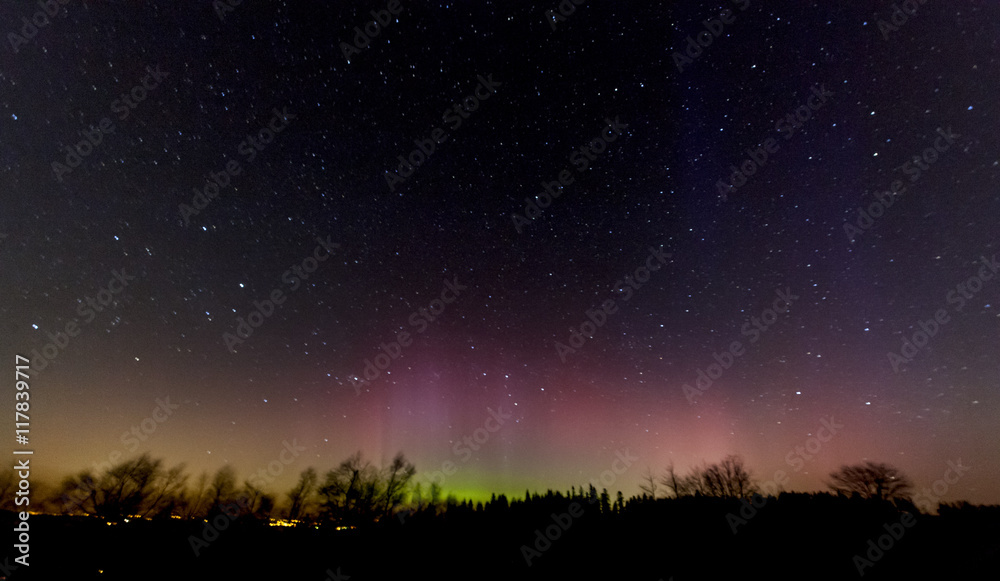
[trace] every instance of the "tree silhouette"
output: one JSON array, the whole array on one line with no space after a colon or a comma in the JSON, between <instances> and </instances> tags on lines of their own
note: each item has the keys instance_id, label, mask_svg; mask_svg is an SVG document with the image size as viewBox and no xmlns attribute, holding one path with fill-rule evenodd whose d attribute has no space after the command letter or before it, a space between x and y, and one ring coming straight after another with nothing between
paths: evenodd
<instances>
[{"instance_id":1,"label":"tree silhouette","mask_svg":"<svg viewBox=\"0 0 1000 581\"><path fill-rule=\"evenodd\" d=\"M363 460L359 451L344 461L335 469L329 471L320 492L324 499L323 506L324 514L328 520L338 521L344 525L357 526L361 521L372 517L374 511L375 487L377 483L377 474L373 466L368 462Z\"/></svg>"},{"instance_id":2,"label":"tree silhouette","mask_svg":"<svg viewBox=\"0 0 1000 581\"><path fill-rule=\"evenodd\" d=\"M96 496L97 481L92 472L85 470L75 475L69 476L63 479L56 493L57 501L61 504L60 509L63 514L72 514L78 511L92 515L96 514Z\"/></svg>"},{"instance_id":3,"label":"tree silhouette","mask_svg":"<svg viewBox=\"0 0 1000 581\"><path fill-rule=\"evenodd\" d=\"M310 467L301 472L299 480L295 486L288 494L291 505L289 509L289 520L297 520L303 515L308 514L309 506L309 501L316 488L318 480L318 476L314 468Z\"/></svg>"},{"instance_id":4,"label":"tree silhouette","mask_svg":"<svg viewBox=\"0 0 1000 581\"><path fill-rule=\"evenodd\" d=\"M228 507L236 501L238 492L237 485L237 479L235 469L229 464L218 469L210 482L207 494L210 504L208 510L209 517L226 511Z\"/></svg>"},{"instance_id":5,"label":"tree silhouette","mask_svg":"<svg viewBox=\"0 0 1000 581\"><path fill-rule=\"evenodd\" d=\"M643 494L655 499L657 492L657 483L656 478L651 468L647 467L646 471L642 475L639 487Z\"/></svg>"},{"instance_id":6,"label":"tree silhouette","mask_svg":"<svg viewBox=\"0 0 1000 581\"><path fill-rule=\"evenodd\" d=\"M142 514L143 517L150 516L169 517L181 503L183 492L188 476L184 474L184 465L182 464L165 471L160 471L155 481L145 510Z\"/></svg>"},{"instance_id":7,"label":"tree silhouette","mask_svg":"<svg viewBox=\"0 0 1000 581\"><path fill-rule=\"evenodd\" d=\"M360 450L343 462L335 469L329 471L319 492L323 499L322 508L326 519L340 522L349 527L372 523L391 515L393 510L402 502L406 489L415 473L415 467L406 461L402 453L397 454L389 466L380 471L362 457ZM438 502L434 494L440 495L440 489L431 484L432 503Z\"/></svg>"},{"instance_id":8,"label":"tree silhouette","mask_svg":"<svg viewBox=\"0 0 1000 581\"><path fill-rule=\"evenodd\" d=\"M843 466L837 471L830 474L831 481L827 486L834 492L848 496L856 494L862 498L881 500L909 500L913 487L908 477L896 468L887 464L868 461L862 464Z\"/></svg>"},{"instance_id":9,"label":"tree silhouette","mask_svg":"<svg viewBox=\"0 0 1000 581\"><path fill-rule=\"evenodd\" d=\"M693 467L690 471L680 482L680 490L683 490L685 495L692 496L702 496L707 495L707 490L705 484L705 473L707 470L707 466Z\"/></svg>"},{"instance_id":10,"label":"tree silhouette","mask_svg":"<svg viewBox=\"0 0 1000 581\"><path fill-rule=\"evenodd\" d=\"M189 492L186 488L182 493L181 498L179 503L182 507L182 516L187 519L203 516L207 510L208 499L207 497L209 477L207 472L202 472L196 481L195 488Z\"/></svg>"},{"instance_id":11,"label":"tree silhouette","mask_svg":"<svg viewBox=\"0 0 1000 581\"><path fill-rule=\"evenodd\" d=\"M660 482L672 493L674 498L678 498L685 495L693 494L693 491L689 491L683 477L678 476L675 470L674 464L671 462L667 467L663 476L661 477Z\"/></svg>"},{"instance_id":12,"label":"tree silhouette","mask_svg":"<svg viewBox=\"0 0 1000 581\"><path fill-rule=\"evenodd\" d=\"M437 512L441 507L442 503L441 499L442 495L442 490L440 484L434 480L429 487L429 500L426 506L433 512ZM506 497L503 497L503 502L506 503Z\"/></svg>"},{"instance_id":13,"label":"tree silhouette","mask_svg":"<svg viewBox=\"0 0 1000 581\"><path fill-rule=\"evenodd\" d=\"M669 464L659 481L675 499L684 496L707 496L731 498L747 498L760 491L759 487L754 483L751 473L745 466L743 459L737 455L727 455L720 463L692 467L687 475L682 476L678 475L673 464ZM657 489L652 473L648 469L640 486L643 493L653 495Z\"/></svg>"},{"instance_id":14,"label":"tree silhouette","mask_svg":"<svg viewBox=\"0 0 1000 581\"><path fill-rule=\"evenodd\" d=\"M704 483L704 493L711 496L734 498L746 498L758 492L758 488L752 481L750 473L745 467L742 458L737 455L727 455L722 462L708 466L702 473L702 479Z\"/></svg>"},{"instance_id":15,"label":"tree silhouette","mask_svg":"<svg viewBox=\"0 0 1000 581\"><path fill-rule=\"evenodd\" d=\"M274 508L275 500L273 496L266 493L249 480L245 481L241 492L242 496L245 500L245 509L248 515L258 520L265 520L269 519L271 513Z\"/></svg>"},{"instance_id":16,"label":"tree silhouette","mask_svg":"<svg viewBox=\"0 0 1000 581\"><path fill-rule=\"evenodd\" d=\"M416 472L414 465L406 461L403 454L399 451L385 471L382 501L382 517L389 517L397 506L402 503L408 486Z\"/></svg>"},{"instance_id":17,"label":"tree silhouette","mask_svg":"<svg viewBox=\"0 0 1000 581\"><path fill-rule=\"evenodd\" d=\"M152 460L147 453L136 458L124 461L110 467L103 473L96 476L89 471L84 471L75 476L64 479L57 494L63 502L63 511L69 514L77 510L112 521L118 521L131 516L142 517L158 513L174 505L185 481L182 465L166 471L163 467L162 460Z\"/></svg>"}]
</instances>

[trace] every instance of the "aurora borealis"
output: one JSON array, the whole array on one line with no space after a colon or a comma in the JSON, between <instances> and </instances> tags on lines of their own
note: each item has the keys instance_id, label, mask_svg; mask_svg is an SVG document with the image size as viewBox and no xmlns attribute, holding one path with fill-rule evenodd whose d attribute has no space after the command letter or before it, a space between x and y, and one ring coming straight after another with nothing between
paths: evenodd
<instances>
[{"instance_id":1,"label":"aurora borealis","mask_svg":"<svg viewBox=\"0 0 1000 581\"><path fill-rule=\"evenodd\" d=\"M926 3L902 22L889 1L861 8L792 2L576 3L395 3L390 23L365 29L388 12L388 3L325 6L277 1L191 7L165 3L69 2L24 44L8 37L39 9L36 4L4 5L0 106L2 352L32 356L32 440L35 472L46 481L145 452L197 474L231 464L243 478L269 468L267 487L282 494L308 465L326 471L357 450L379 464L401 451L417 466L417 481L437 480L447 493L478 499L598 483L632 496L646 469L685 468L739 453L761 482L787 478L787 490L823 490L830 471L866 459L892 463L927 490L957 461L971 468L940 499L998 504L1000 348L997 271L1000 159L997 153L998 7L988 2Z\"/></svg>"}]
</instances>

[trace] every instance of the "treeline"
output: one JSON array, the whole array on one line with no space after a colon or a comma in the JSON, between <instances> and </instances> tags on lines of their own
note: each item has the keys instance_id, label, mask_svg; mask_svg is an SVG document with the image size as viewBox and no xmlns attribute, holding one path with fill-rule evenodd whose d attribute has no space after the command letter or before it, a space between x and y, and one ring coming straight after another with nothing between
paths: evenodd
<instances>
[{"instance_id":1,"label":"treeline","mask_svg":"<svg viewBox=\"0 0 1000 581\"><path fill-rule=\"evenodd\" d=\"M242 478L229 466L194 478L147 455L74 475L46 491L32 487L31 508L52 514L97 516L92 518L39 515L32 518L32 542L41 547L59 547L58 556L31 564L37 579L131 579L155 563L155 578L214 579L274 579L403 578L426 565L437 579L531 580L576 578L693 579L763 578L840 580L862 576L875 579L993 578L1000 563L1000 507L971 506L965 503L927 507L939 514L928 515L909 504L909 480L893 467L873 462L844 467L828 476L830 492L770 494L736 455L678 473L670 468L647 472L636 496L608 490L599 482L513 496L498 494L480 503L446 496L438 485L415 482L416 469L400 453L386 466L374 466L356 453L325 473L307 467L285 491L260 490L266 479ZM0 472L1 525L15 527L12 499L17 484Z\"/></svg>"},{"instance_id":2,"label":"treeline","mask_svg":"<svg viewBox=\"0 0 1000 581\"><path fill-rule=\"evenodd\" d=\"M602 514L620 514L633 507L668 498L700 497L756 501L778 493L762 489L740 457L732 454L717 463L694 467L686 474L679 474L670 465L659 475L648 469L640 484L640 494L626 500L620 489L614 496L605 488L573 486L565 492L548 490L543 496L526 490L523 502L494 494L489 502L460 501L453 496L443 497L443 490L434 482L427 489L415 482L416 468L399 452L387 466L376 467L358 452L322 475L310 466L301 472L295 485L283 494L263 490L261 479L252 477L241 481L232 466L224 466L211 475L204 473L192 480L181 465L170 467L146 454L115 464L98 473L86 470L64 479L40 504L34 498L32 508L53 514L92 515L115 523L130 518L151 518L210 519L221 513L233 514L234 506L242 519L257 520L284 519L299 524L359 528L386 521L433 517L448 512L459 514L475 512L501 514L525 505L560 507L575 501L595 508ZM828 486L835 495L892 502L899 509L918 512L911 501L912 483L897 468L881 463L870 462L844 467L830 475ZM12 510L15 481L11 471L0 474L1 509Z\"/></svg>"},{"instance_id":3,"label":"treeline","mask_svg":"<svg viewBox=\"0 0 1000 581\"><path fill-rule=\"evenodd\" d=\"M53 514L96 516L111 522L120 522L130 518L152 518L209 519L221 513L232 514L233 507L238 507L240 518L262 520L284 518L305 523L325 522L345 526L358 526L379 521L391 515L408 497L410 485L417 470L399 453L388 466L378 468L362 458L359 451L321 477L312 466L302 471L295 486L283 495L263 490L259 477L240 480L233 466L224 466L211 475L204 473L192 481L183 464L168 468L162 460L152 458L147 454L115 464L98 473L89 470L64 478L54 490L39 501L33 498L31 509ZM12 471L0 472L0 509L15 510L13 499L17 483Z\"/></svg>"}]
</instances>

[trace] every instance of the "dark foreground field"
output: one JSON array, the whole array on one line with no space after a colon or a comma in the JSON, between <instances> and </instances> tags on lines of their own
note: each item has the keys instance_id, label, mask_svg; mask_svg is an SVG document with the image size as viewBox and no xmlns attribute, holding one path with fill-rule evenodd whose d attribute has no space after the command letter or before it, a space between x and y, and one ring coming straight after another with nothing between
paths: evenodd
<instances>
[{"instance_id":1,"label":"dark foreground field","mask_svg":"<svg viewBox=\"0 0 1000 581\"><path fill-rule=\"evenodd\" d=\"M913 520L893 507L827 496L787 495L767 501L754 515L734 501L698 498L646 502L617 514L601 514L598 505L578 504L575 518L566 499L554 500L542 509L537 506L478 512L456 509L439 516L417 515L366 531L273 527L249 520L234 521L195 556L189 537L203 535L204 522L140 521L109 525L97 519L38 515L31 518L30 567L19 566L7 579L187 579L288 579L301 580L348 579L404 579L419 576L434 579L619 579L659 581L697 579L996 579L1000 558L1000 507L944 507L939 515L916 515ZM13 565L14 532L7 533L5 566ZM3 527L10 532L14 522L12 513L2 513ZM728 512L738 517L741 507L750 518L744 523L726 518ZM546 529L555 540L540 541L537 531ZM532 549L530 567L521 546Z\"/></svg>"}]
</instances>

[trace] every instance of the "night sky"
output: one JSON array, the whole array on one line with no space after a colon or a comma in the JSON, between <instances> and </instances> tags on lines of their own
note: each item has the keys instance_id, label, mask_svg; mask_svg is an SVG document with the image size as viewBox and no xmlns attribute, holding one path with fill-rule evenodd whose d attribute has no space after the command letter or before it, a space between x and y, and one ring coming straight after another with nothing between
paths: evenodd
<instances>
[{"instance_id":1,"label":"night sky","mask_svg":"<svg viewBox=\"0 0 1000 581\"><path fill-rule=\"evenodd\" d=\"M458 470L440 480L446 492L473 498L587 484L624 456L630 464L607 488L635 495L644 470L681 469L740 453L762 482L785 470L790 490L822 490L829 471L868 459L891 463L927 489L957 461L972 468L941 499L1000 503L998 428L1000 413L1000 329L998 105L1000 8L990 1L927 2L909 17L885 1L859 8L811 2L568 2L560 2L336 3L247 1L239 4L68 1L29 38L20 31L40 8L26 1L0 7L0 192L0 353L32 355L31 444L37 476L52 479L145 451L196 474L232 464L243 478L296 450L268 487L284 493L306 466L325 472L358 450L378 465L402 450L423 480L449 460ZM360 38L374 11L389 23Z\"/></svg>"}]
</instances>

